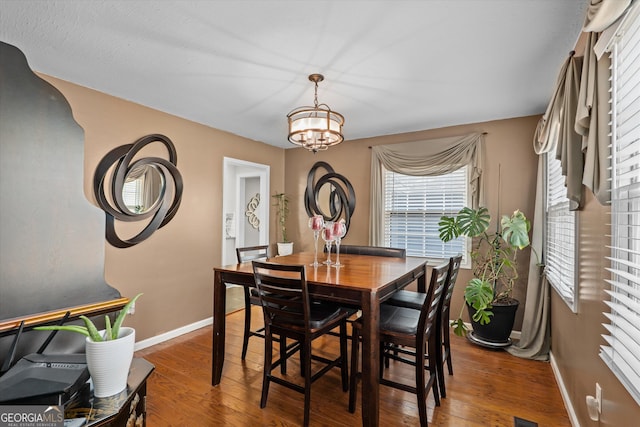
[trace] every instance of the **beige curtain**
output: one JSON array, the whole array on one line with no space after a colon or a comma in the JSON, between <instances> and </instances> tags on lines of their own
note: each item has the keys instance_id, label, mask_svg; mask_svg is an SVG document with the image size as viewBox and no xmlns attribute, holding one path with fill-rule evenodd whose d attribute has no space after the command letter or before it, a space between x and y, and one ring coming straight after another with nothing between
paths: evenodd
<instances>
[{"instance_id":1,"label":"beige curtain","mask_svg":"<svg viewBox=\"0 0 640 427\"><path fill-rule=\"evenodd\" d=\"M585 19L583 30L585 32L591 32L598 33L603 31L616 21L623 14L630 4L632 0L590 0Z\"/></svg>"},{"instance_id":2,"label":"beige curtain","mask_svg":"<svg viewBox=\"0 0 640 427\"><path fill-rule=\"evenodd\" d=\"M530 257L526 301L520 340L506 349L512 355L524 358L538 360L548 360L551 342L550 335L550 287L545 275L542 274L542 268L539 264L533 250L541 257L543 252L544 223L545 217L544 199L545 193L544 183L545 171L545 163L544 156L540 155L538 159L538 169L532 238L531 242L532 252Z\"/></svg>"},{"instance_id":3,"label":"beige curtain","mask_svg":"<svg viewBox=\"0 0 640 427\"><path fill-rule=\"evenodd\" d=\"M582 58L575 57L572 53L563 65L554 92L552 99L544 115L538 124L534 138L534 149L537 154L541 154L556 147L555 157L561 161L562 173L566 178L567 196L570 201L570 210L578 210L582 204L582 178L584 166L582 147L582 136L576 132L575 126L582 65Z\"/></svg>"},{"instance_id":4,"label":"beige curtain","mask_svg":"<svg viewBox=\"0 0 640 427\"><path fill-rule=\"evenodd\" d=\"M545 193L545 162L543 154L555 152L556 158L561 160L567 186L567 195L573 209L577 209L582 200L582 146L581 135L574 130L582 60L574 57L572 53L562 66L552 98L545 113L539 122L533 140L534 151L539 155L535 205L531 244L532 252L530 258L525 309L520 340L506 350L517 357L539 360L548 360L550 347L550 286L538 262L544 262L545 211L544 201ZM535 257L534 250L541 259Z\"/></svg>"},{"instance_id":5,"label":"beige curtain","mask_svg":"<svg viewBox=\"0 0 640 427\"><path fill-rule=\"evenodd\" d=\"M469 185L471 193L473 207L478 207L484 200L482 177L483 168L484 134L480 133L475 133L462 136L442 138L387 145L372 146L371 181L370 223L369 244L379 246L384 244L384 221L383 217L384 199L384 170L390 171L407 175L419 176L440 175L452 172L465 165L471 165L471 171Z\"/></svg>"},{"instance_id":6,"label":"beige curtain","mask_svg":"<svg viewBox=\"0 0 640 427\"><path fill-rule=\"evenodd\" d=\"M575 127L576 131L582 136L582 150L585 157L582 183L591 190L599 202L604 205L610 201L610 194L608 190L609 136L609 99L610 81L609 83L611 60L606 54L598 58L594 49L600 37L600 32L604 31L621 17L630 4L632 0L591 0L588 8L583 31L588 33L585 50Z\"/></svg>"}]
</instances>

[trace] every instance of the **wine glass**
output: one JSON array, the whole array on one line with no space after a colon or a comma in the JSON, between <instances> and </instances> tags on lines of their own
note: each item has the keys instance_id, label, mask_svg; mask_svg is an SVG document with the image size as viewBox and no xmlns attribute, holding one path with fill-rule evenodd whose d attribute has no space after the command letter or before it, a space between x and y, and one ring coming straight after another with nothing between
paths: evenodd
<instances>
[{"instance_id":1,"label":"wine glass","mask_svg":"<svg viewBox=\"0 0 640 427\"><path fill-rule=\"evenodd\" d=\"M342 219L334 224L333 229L333 233L336 246L336 260L334 264L334 267L338 268L342 266L339 256L340 254L340 249L341 239L345 236L346 232L346 224L344 219Z\"/></svg>"},{"instance_id":2,"label":"wine glass","mask_svg":"<svg viewBox=\"0 0 640 427\"><path fill-rule=\"evenodd\" d=\"M332 264L330 257L331 253L331 246L334 238L333 231L334 221L328 221L324 223L324 227L322 230L322 237L325 242L326 247L327 251L327 260L322 262L328 266Z\"/></svg>"},{"instance_id":3,"label":"wine glass","mask_svg":"<svg viewBox=\"0 0 640 427\"><path fill-rule=\"evenodd\" d=\"M315 267L319 266L317 258L317 246L318 240L320 233L324 226L324 220L322 215L315 215L310 217L308 223L309 228L313 229L314 237L314 261L311 265Z\"/></svg>"}]
</instances>

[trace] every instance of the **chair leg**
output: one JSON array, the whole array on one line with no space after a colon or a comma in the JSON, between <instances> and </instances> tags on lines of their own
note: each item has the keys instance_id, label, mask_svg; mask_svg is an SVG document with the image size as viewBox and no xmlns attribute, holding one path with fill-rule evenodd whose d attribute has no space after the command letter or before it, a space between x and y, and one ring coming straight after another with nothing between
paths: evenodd
<instances>
[{"instance_id":1,"label":"chair leg","mask_svg":"<svg viewBox=\"0 0 640 427\"><path fill-rule=\"evenodd\" d=\"M350 382L349 389L349 412L354 414L357 395L357 381L359 358L359 332L355 328L352 332L352 341L351 364Z\"/></svg>"},{"instance_id":2,"label":"chair leg","mask_svg":"<svg viewBox=\"0 0 640 427\"><path fill-rule=\"evenodd\" d=\"M439 333L436 339L436 349L435 347L436 353L432 358L430 354L428 358L435 361L435 366L440 393L440 396L444 398L446 397L446 391L444 375L444 359L442 338ZM431 369L431 361L429 365Z\"/></svg>"},{"instance_id":3,"label":"chair leg","mask_svg":"<svg viewBox=\"0 0 640 427\"><path fill-rule=\"evenodd\" d=\"M451 357L450 344L450 339L448 327L447 328L443 337L444 339L444 347L446 355L446 362L448 367L448 371L449 375L453 375L452 361Z\"/></svg>"},{"instance_id":4,"label":"chair leg","mask_svg":"<svg viewBox=\"0 0 640 427\"><path fill-rule=\"evenodd\" d=\"M269 387L270 382L270 378L272 367L272 359L273 355L272 340L270 334L265 334L265 348L264 352L263 375L263 380L261 400L260 407L263 408L266 406Z\"/></svg>"},{"instance_id":5,"label":"chair leg","mask_svg":"<svg viewBox=\"0 0 640 427\"><path fill-rule=\"evenodd\" d=\"M346 322L342 322L340 326L340 347L341 369L342 383L343 391L347 391L349 387L348 367L347 336L347 329Z\"/></svg>"},{"instance_id":6,"label":"chair leg","mask_svg":"<svg viewBox=\"0 0 640 427\"><path fill-rule=\"evenodd\" d=\"M424 349L421 351L417 348L415 353L416 357L415 371L416 383L416 395L419 412L420 426L427 426L428 424L427 420L426 393L425 370L424 368L425 364L425 356Z\"/></svg>"},{"instance_id":7,"label":"chair leg","mask_svg":"<svg viewBox=\"0 0 640 427\"><path fill-rule=\"evenodd\" d=\"M287 348L286 337L282 336L279 337L280 361L280 370L282 375L286 375L287 367L286 368L287 356Z\"/></svg>"},{"instance_id":8,"label":"chair leg","mask_svg":"<svg viewBox=\"0 0 640 427\"><path fill-rule=\"evenodd\" d=\"M304 377L305 381L304 400L304 425L305 427L309 425L310 415L310 408L311 386L312 379L311 370L311 344L310 340L305 340L303 347L305 352L304 363Z\"/></svg>"},{"instance_id":9,"label":"chair leg","mask_svg":"<svg viewBox=\"0 0 640 427\"><path fill-rule=\"evenodd\" d=\"M243 344L241 358L244 361L246 356L250 334L251 320L251 308L249 288L247 287L243 287L244 295L245 312L244 329Z\"/></svg>"}]
</instances>

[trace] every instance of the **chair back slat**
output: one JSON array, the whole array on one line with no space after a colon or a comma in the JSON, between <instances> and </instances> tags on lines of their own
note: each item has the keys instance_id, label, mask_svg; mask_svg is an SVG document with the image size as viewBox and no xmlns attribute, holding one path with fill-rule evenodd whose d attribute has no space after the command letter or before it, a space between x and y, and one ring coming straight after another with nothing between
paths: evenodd
<instances>
[{"instance_id":1,"label":"chair back slat","mask_svg":"<svg viewBox=\"0 0 640 427\"><path fill-rule=\"evenodd\" d=\"M260 245L256 246L253 246L236 248L236 254L238 263L248 262L254 260L264 259L268 259L268 245Z\"/></svg>"},{"instance_id":2,"label":"chair back slat","mask_svg":"<svg viewBox=\"0 0 640 427\"><path fill-rule=\"evenodd\" d=\"M449 263L448 262L432 268L432 271L426 297L421 312L420 319L418 325L418 331L426 335L430 333L439 310L439 305L444 291L449 267Z\"/></svg>"},{"instance_id":3,"label":"chair back slat","mask_svg":"<svg viewBox=\"0 0 640 427\"><path fill-rule=\"evenodd\" d=\"M255 281L264 314L266 328L285 324L289 325L293 323L308 326L310 317L310 308L304 265L287 265L258 261L252 261Z\"/></svg>"},{"instance_id":4,"label":"chair back slat","mask_svg":"<svg viewBox=\"0 0 640 427\"><path fill-rule=\"evenodd\" d=\"M450 258L448 271L447 276L446 288L443 294L442 299L442 303L441 314L448 316L451 299L453 294L454 288L459 270L462 260L462 255L458 255Z\"/></svg>"}]
</instances>

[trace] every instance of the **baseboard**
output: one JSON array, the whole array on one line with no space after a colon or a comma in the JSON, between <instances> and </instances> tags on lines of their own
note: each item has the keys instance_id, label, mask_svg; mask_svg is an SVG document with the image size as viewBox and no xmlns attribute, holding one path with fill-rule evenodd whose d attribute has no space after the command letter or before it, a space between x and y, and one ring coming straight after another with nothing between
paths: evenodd
<instances>
[{"instance_id":1,"label":"baseboard","mask_svg":"<svg viewBox=\"0 0 640 427\"><path fill-rule=\"evenodd\" d=\"M134 351L142 350L143 349L164 342L182 335L207 326L212 325L213 321L213 317L211 317L173 330L135 343Z\"/></svg>"},{"instance_id":2,"label":"baseboard","mask_svg":"<svg viewBox=\"0 0 640 427\"><path fill-rule=\"evenodd\" d=\"M550 354L550 362L554 376L558 385L561 395L571 423L573 427L580 427L580 424L570 398L561 374L554 356L552 351Z\"/></svg>"}]
</instances>

